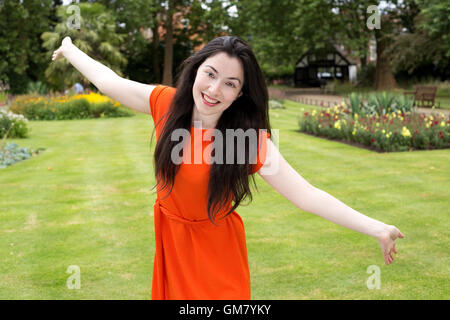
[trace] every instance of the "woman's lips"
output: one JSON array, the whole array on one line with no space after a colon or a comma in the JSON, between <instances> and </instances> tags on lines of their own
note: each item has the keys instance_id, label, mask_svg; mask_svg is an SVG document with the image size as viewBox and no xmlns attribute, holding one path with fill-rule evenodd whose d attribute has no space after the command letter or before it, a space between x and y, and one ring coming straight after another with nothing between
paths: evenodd
<instances>
[{"instance_id":1,"label":"woman's lips","mask_svg":"<svg viewBox=\"0 0 450 320\"><path fill-rule=\"evenodd\" d=\"M202 94L202 99L204 104L208 106L212 106L211 107L216 105L220 103L220 101L218 101L214 103L209 102L205 99L205 95L206 96L212 101L217 99L213 99L203 93Z\"/></svg>"}]
</instances>

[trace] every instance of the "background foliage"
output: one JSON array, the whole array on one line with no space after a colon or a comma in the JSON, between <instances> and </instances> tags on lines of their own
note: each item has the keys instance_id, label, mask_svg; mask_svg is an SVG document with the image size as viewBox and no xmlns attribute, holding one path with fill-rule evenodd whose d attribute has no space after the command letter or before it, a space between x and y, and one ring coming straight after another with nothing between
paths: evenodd
<instances>
[{"instance_id":1,"label":"background foliage","mask_svg":"<svg viewBox=\"0 0 450 320\"><path fill-rule=\"evenodd\" d=\"M81 10L81 29L70 29L65 25L70 14L60 0L0 1L0 81L9 84L11 93L26 93L31 83L40 83L50 90L60 90L69 87L78 81L88 84L77 71L63 60L50 62L51 53L58 47L65 36L70 35L77 46L98 61L106 65L122 76L144 83L174 83L180 63L203 44L217 36L229 34L242 38L251 45L268 80L291 77L297 60L307 49L324 47L329 42L345 46L352 56L361 60L361 74L365 74L369 40L376 40L379 58L374 71L374 87L378 89L389 89L397 86L396 80L432 78L444 80L449 78L450 40L448 34L449 27L450 0L393 0L380 2L368 0L259 0L113 0L81 1L78 5ZM381 29L370 30L366 24L368 18L367 7L378 3L381 17Z\"/></svg>"}]
</instances>

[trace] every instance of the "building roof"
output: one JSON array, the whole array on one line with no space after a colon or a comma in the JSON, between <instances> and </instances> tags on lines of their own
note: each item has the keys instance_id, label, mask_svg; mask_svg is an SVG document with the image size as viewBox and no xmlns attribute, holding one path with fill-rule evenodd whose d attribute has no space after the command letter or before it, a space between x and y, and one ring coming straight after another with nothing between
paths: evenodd
<instances>
[{"instance_id":1,"label":"building roof","mask_svg":"<svg viewBox=\"0 0 450 320\"><path fill-rule=\"evenodd\" d=\"M310 49L299 58L294 66L299 67L307 67L312 65L321 67L340 66L345 66L354 65L355 63L350 59L341 51L337 45L331 44L327 44L324 48L316 49Z\"/></svg>"}]
</instances>

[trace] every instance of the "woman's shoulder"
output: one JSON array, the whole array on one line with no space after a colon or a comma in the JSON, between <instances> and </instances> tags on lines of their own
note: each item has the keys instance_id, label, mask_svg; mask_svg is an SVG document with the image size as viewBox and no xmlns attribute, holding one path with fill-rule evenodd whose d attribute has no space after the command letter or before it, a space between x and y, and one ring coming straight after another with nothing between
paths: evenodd
<instances>
[{"instance_id":1,"label":"woman's shoulder","mask_svg":"<svg viewBox=\"0 0 450 320\"><path fill-rule=\"evenodd\" d=\"M176 88L170 86L164 85L156 85L153 89L150 95L149 102L152 115L154 119L159 119L169 106L176 92Z\"/></svg>"},{"instance_id":2,"label":"woman's shoulder","mask_svg":"<svg viewBox=\"0 0 450 320\"><path fill-rule=\"evenodd\" d=\"M158 84L154 87L150 96L150 105L155 104L159 102L159 100L170 98L172 98L176 92L176 88L170 86Z\"/></svg>"}]
</instances>

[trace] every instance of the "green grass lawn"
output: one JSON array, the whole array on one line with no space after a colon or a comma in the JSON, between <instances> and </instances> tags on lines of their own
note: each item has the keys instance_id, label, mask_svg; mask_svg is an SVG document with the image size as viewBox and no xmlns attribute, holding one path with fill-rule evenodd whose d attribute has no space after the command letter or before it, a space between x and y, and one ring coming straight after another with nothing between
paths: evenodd
<instances>
[{"instance_id":1,"label":"green grass lawn","mask_svg":"<svg viewBox=\"0 0 450 320\"><path fill-rule=\"evenodd\" d=\"M311 184L329 193L361 213L398 227L407 237L398 241L398 253L393 264L386 266L376 239L339 226L312 214L300 210L274 190L257 175L256 180L259 192L254 191L254 202L236 209L245 222L253 299L450 299L449 218L450 194L450 150L424 151L385 154L371 151L297 132L297 118L303 108L309 110L314 108L287 101L285 110L270 110L272 128L280 130L280 151L289 163ZM20 147L47 148L39 156L0 170L0 299L150 299L154 251L153 206L156 195L150 190L154 184L154 172L149 144L153 123L149 115L139 114L132 118L31 122L31 138L14 140ZM70 265L80 266L81 289L67 289L66 281L70 275L66 271ZM381 289L369 290L366 283L370 275L366 269L372 265L379 266L381 273Z\"/></svg>"}]
</instances>

